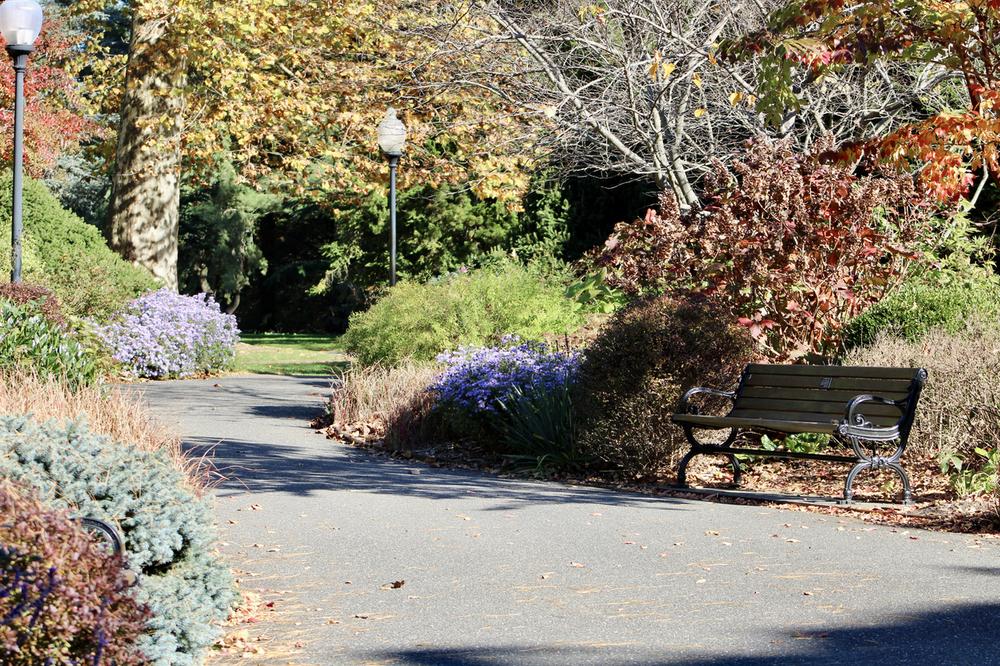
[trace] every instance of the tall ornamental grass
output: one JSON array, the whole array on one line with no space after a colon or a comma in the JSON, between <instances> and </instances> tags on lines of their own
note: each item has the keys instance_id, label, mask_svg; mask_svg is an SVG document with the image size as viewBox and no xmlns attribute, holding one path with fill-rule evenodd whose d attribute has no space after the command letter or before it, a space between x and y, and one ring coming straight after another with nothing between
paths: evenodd
<instances>
[{"instance_id":1,"label":"tall ornamental grass","mask_svg":"<svg viewBox=\"0 0 1000 666\"><path fill-rule=\"evenodd\" d=\"M0 415L30 415L40 421L52 421L63 425L84 420L93 433L107 436L115 442L127 442L130 447L147 452L161 452L171 460L175 468L185 471L186 485L198 491L204 487L206 479L199 460L193 459L184 454L179 436L156 418L141 395L129 388L114 385L73 387L61 380L43 376L29 368L0 372Z\"/></svg>"}]
</instances>

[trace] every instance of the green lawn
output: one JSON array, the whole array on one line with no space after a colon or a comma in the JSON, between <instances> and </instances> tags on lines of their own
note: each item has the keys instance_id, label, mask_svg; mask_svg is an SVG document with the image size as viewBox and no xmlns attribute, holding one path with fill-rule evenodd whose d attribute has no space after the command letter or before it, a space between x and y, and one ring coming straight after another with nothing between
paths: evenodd
<instances>
[{"instance_id":1,"label":"green lawn","mask_svg":"<svg viewBox=\"0 0 1000 666\"><path fill-rule=\"evenodd\" d=\"M313 334L293 334L267 333L265 334L242 334L238 349L235 372L244 373L301 376L326 376L346 368L349 362L339 347L337 337Z\"/></svg>"}]
</instances>

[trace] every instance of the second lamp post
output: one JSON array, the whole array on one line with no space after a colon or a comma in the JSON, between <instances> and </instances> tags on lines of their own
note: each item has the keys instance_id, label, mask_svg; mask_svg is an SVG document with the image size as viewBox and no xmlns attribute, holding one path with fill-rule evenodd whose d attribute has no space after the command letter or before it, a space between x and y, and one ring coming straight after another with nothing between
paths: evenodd
<instances>
[{"instance_id":1,"label":"second lamp post","mask_svg":"<svg viewBox=\"0 0 1000 666\"><path fill-rule=\"evenodd\" d=\"M43 19L42 7L34 0L5 0L0 6L0 30L7 44L7 51L13 61L15 73L15 101L12 211L11 283L21 282L21 268L22 260L21 241L23 225L23 141L25 97L24 92L24 78L28 57L41 30Z\"/></svg>"},{"instance_id":2,"label":"second lamp post","mask_svg":"<svg viewBox=\"0 0 1000 666\"><path fill-rule=\"evenodd\" d=\"M407 133L405 126L397 117L395 108L389 107L378 127L378 143L381 150L388 160L390 169L390 194L389 198L390 216L390 285L394 286L396 282L396 265L397 243L396 214L396 170L405 144Z\"/></svg>"}]
</instances>

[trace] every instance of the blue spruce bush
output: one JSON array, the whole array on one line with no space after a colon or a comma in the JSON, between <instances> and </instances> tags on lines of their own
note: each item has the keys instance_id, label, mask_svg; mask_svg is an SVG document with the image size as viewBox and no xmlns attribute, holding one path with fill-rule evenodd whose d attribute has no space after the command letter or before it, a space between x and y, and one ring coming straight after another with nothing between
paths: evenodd
<instances>
[{"instance_id":1,"label":"blue spruce bush","mask_svg":"<svg viewBox=\"0 0 1000 666\"><path fill-rule=\"evenodd\" d=\"M210 506L187 487L185 478L164 453L143 451L93 434L82 424L59 425L54 423L39 424L26 417L0 416L0 476L33 486L49 505L116 523L123 532L128 566L140 574L135 598L153 611L148 633L138 647L158 666L192 666L201 662L201 653L217 639L217 623L225 618L236 596L229 570L213 555L214 529Z\"/></svg>"}]
</instances>

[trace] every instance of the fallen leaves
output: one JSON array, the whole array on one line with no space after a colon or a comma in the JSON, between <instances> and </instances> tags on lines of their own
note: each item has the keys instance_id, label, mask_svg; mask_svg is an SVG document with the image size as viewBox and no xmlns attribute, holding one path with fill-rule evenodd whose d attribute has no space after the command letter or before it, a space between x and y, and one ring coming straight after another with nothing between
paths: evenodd
<instances>
[{"instance_id":1,"label":"fallen leaves","mask_svg":"<svg viewBox=\"0 0 1000 666\"><path fill-rule=\"evenodd\" d=\"M382 590L389 590L398 589L402 588L405 584L405 580L398 580L393 582L385 584L379 587Z\"/></svg>"}]
</instances>

